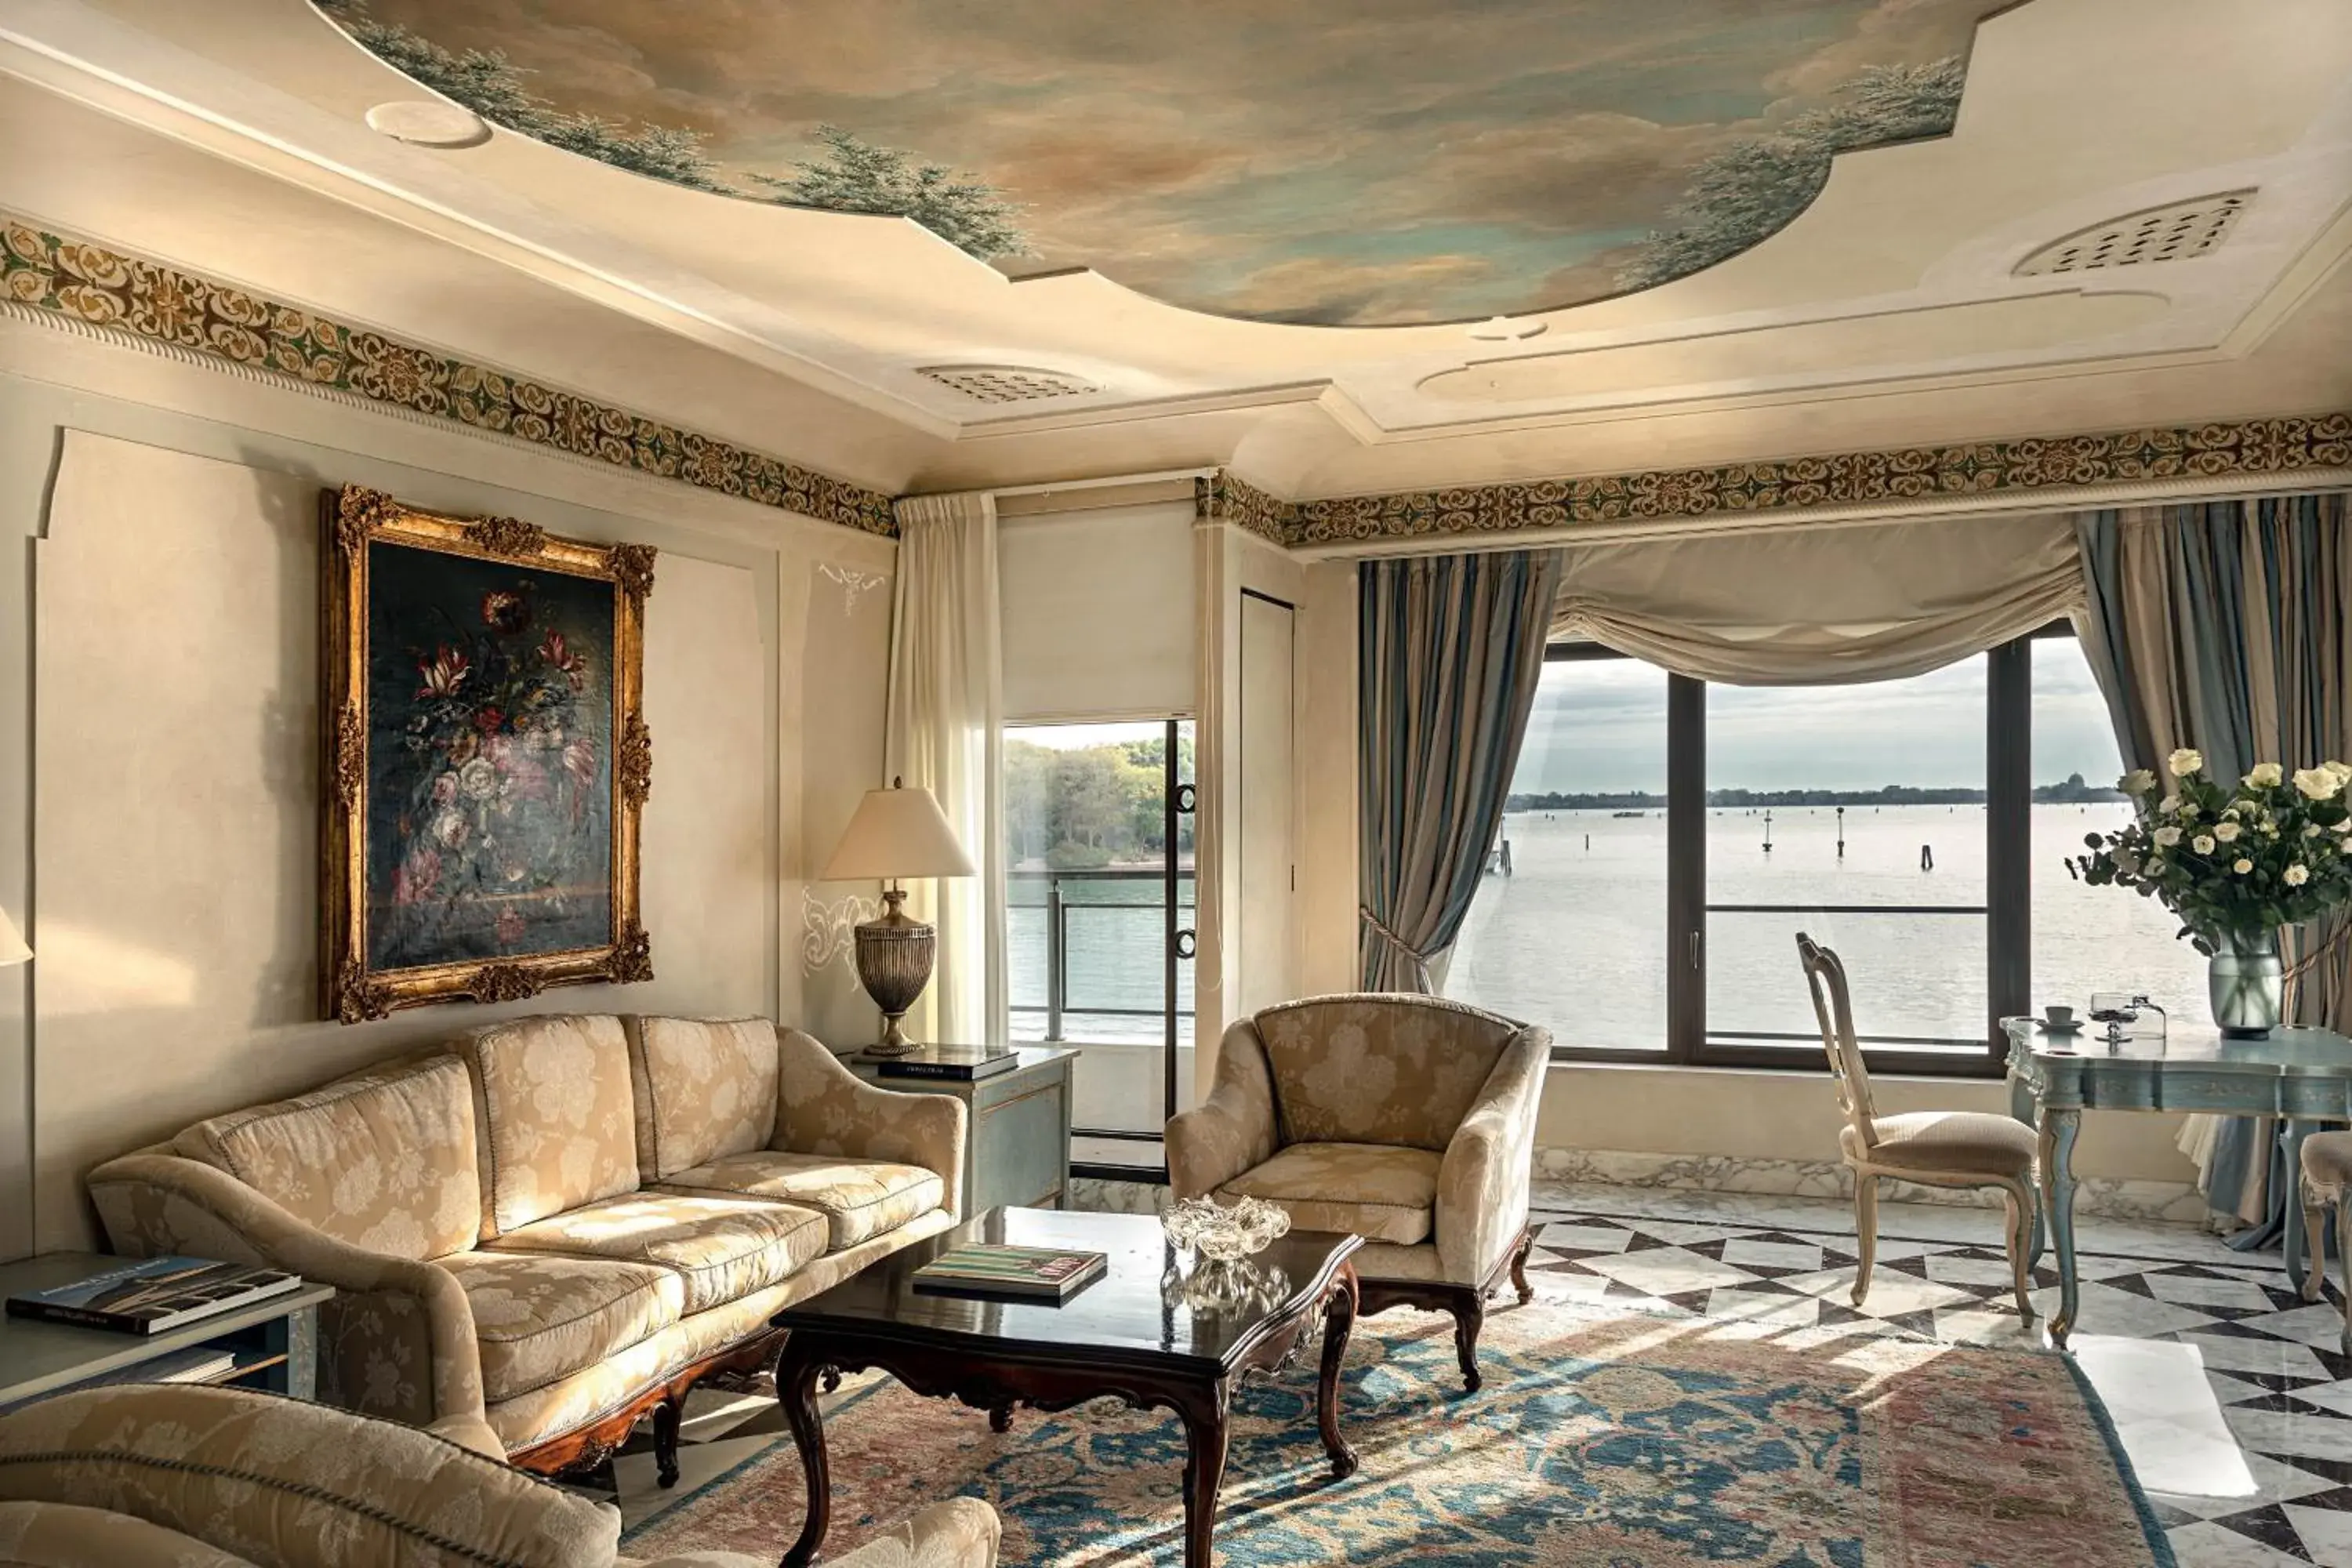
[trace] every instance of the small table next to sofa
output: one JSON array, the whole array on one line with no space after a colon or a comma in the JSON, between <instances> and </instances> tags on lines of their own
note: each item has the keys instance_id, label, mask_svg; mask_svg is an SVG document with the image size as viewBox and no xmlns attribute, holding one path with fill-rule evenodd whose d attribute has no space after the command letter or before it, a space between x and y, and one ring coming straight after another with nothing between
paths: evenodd
<instances>
[{"instance_id":1,"label":"small table next to sofa","mask_svg":"<svg viewBox=\"0 0 2352 1568\"><path fill-rule=\"evenodd\" d=\"M965 1212L974 1214L999 1206L1060 1207L1067 1204L1076 1048L1025 1045L1015 1048L1019 1062L1013 1068L973 1080L886 1077L876 1060L856 1054L844 1059L861 1079L895 1091L940 1094L960 1100L968 1109L964 1172Z\"/></svg>"}]
</instances>

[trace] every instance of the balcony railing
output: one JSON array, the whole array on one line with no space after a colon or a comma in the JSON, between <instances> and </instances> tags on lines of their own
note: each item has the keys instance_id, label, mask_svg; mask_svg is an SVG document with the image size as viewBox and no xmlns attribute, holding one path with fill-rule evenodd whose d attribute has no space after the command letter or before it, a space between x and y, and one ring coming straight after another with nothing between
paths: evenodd
<instances>
[{"instance_id":1,"label":"balcony railing","mask_svg":"<svg viewBox=\"0 0 2352 1568\"><path fill-rule=\"evenodd\" d=\"M1167 873L1158 867L1101 869L1017 871L1008 874L1008 941L1011 1000L1016 1035L1057 1043L1069 1037L1065 1026L1072 1018L1106 1021L1096 1031L1116 1041L1161 1045L1169 1037ZM1180 1037L1188 1037L1192 1005L1191 965L1180 963L1177 968L1175 1008ZM1179 867L1175 927L1188 929L1192 925L1193 878L1190 868ZM1026 1035L1021 1022L1042 1019L1043 1036ZM1189 946L1179 945L1179 957L1189 958Z\"/></svg>"}]
</instances>

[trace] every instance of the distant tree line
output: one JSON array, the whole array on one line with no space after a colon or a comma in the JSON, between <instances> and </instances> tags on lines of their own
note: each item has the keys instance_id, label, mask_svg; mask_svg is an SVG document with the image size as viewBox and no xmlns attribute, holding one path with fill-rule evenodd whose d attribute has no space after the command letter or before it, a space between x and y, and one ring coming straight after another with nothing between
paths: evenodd
<instances>
[{"instance_id":1,"label":"distant tree line","mask_svg":"<svg viewBox=\"0 0 2352 1568\"><path fill-rule=\"evenodd\" d=\"M1158 739L1064 749L1016 740L1007 742L1004 757L1008 853L1016 868L1040 862L1055 870L1094 869L1116 865L1162 861L1166 844L1166 746ZM1193 848L1192 816L1179 816L1177 850L1180 861L1190 858ZM1180 776L1190 776L1193 746L1190 740L1179 740Z\"/></svg>"},{"instance_id":2,"label":"distant tree line","mask_svg":"<svg viewBox=\"0 0 2352 1568\"><path fill-rule=\"evenodd\" d=\"M1872 790L1790 789L1768 791L1734 787L1706 791L1706 803L1710 807L1746 808L1803 806L1869 806L1981 804L1989 798L1981 788L1887 785ZM1635 792L1559 792L1512 794L1506 807L1511 812L1575 810L1663 810L1668 803L1664 794ZM2035 804L2083 804L2123 801L2126 797L2116 787L2089 785L2078 772L2061 782L2034 787L2031 797Z\"/></svg>"}]
</instances>

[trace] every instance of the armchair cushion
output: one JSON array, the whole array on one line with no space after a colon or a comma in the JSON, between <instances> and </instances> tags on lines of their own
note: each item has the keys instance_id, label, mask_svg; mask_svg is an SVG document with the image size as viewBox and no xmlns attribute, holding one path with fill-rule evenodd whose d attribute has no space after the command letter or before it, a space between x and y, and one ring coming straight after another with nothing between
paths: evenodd
<instances>
[{"instance_id":1,"label":"armchair cushion","mask_svg":"<svg viewBox=\"0 0 2352 1568\"><path fill-rule=\"evenodd\" d=\"M1219 1196L1252 1196L1280 1205L1298 1228L1358 1235L1369 1240L1411 1246L1430 1239L1442 1156L1423 1149L1350 1143L1296 1143L1217 1189Z\"/></svg>"},{"instance_id":2,"label":"armchair cushion","mask_svg":"<svg viewBox=\"0 0 2352 1568\"><path fill-rule=\"evenodd\" d=\"M1360 994L1318 997L1262 1010L1255 1019L1269 1063L1283 1142L1400 1144L1443 1152L1521 1025L1476 1009L1424 996Z\"/></svg>"},{"instance_id":3,"label":"armchair cushion","mask_svg":"<svg viewBox=\"0 0 2352 1568\"><path fill-rule=\"evenodd\" d=\"M624 1018L636 1088L636 1141L641 1181L649 1185L718 1157L764 1148L770 1142L776 1116L778 1053L775 1025L764 1018L709 1021L649 1016Z\"/></svg>"},{"instance_id":4,"label":"armchair cushion","mask_svg":"<svg viewBox=\"0 0 2352 1568\"><path fill-rule=\"evenodd\" d=\"M675 1271L644 1263L553 1255L476 1251L443 1260L467 1298L479 1346L484 1397L492 1402L509 1399L555 1382L641 1342L679 1319L685 1294L685 1279Z\"/></svg>"},{"instance_id":5,"label":"armchair cushion","mask_svg":"<svg viewBox=\"0 0 2352 1568\"><path fill-rule=\"evenodd\" d=\"M790 1203L823 1214L829 1226L829 1249L837 1251L898 1226L944 1205L945 1184L936 1173L923 1167L893 1163L852 1160L838 1156L759 1150L728 1154L669 1176L663 1185L667 1191L726 1193Z\"/></svg>"},{"instance_id":6,"label":"armchair cushion","mask_svg":"<svg viewBox=\"0 0 2352 1568\"><path fill-rule=\"evenodd\" d=\"M743 1198L656 1193L605 1198L507 1233L485 1247L486 1251L605 1258L671 1270L683 1281L683 1312L689 1315L782 1282L826 1250L828 1228L824 1216L810 1209Z\"/></svg>"},{"instance_id":7,"label":"armchair cushion","mask_svg":"<svg viewBox=\"0 0 2352 1568\"><path fill-rule=\"evenodd\" d=\"M185 1130L173 1142L177 1153L225 1171L327 1237L370 1251L411 1259L434 1258L474 1245L482 1199L477 1169L473 1097L464 1065L446 1055L384 1066L342 1079L306 1094L209 1119Z\"/></svg>"},{"instance_id":8,"label":"armchair cushion","mask_svg":"<svg viewBox=\"0 0 2352 1568\"><path fill-rule=\"evenodd\" d=\"M224 1552L185 1534L151 1523L131 1515L60 1502L21 1500L0 1502L0 1568L257 1568L248 1559Z\"/></svg>"},{"instance_id":9,"label":"armchair cushion","mask_svg":"<svg viewBox=\"0 0 2352 1568\"><path fill-rule=\"evenodd\" d=\"M626 1041L617 1016L551 1015L522 1019L477 1031L458 1047L472 1073L480 1170L486 1186L482 1240L597 1199L634 1191L639 1183L635 1100Z\"/></svg>"},{"instance_id":10,"label":"armchair cushion","mask_svg":"<svg viewBox=\"0 0 2352 1568\"><path fill-rule=\"evenodd\" d=\"M73 1391L20 1408L0 1422L0 1499L64 1503L133 1516L258 1564L357 1568L592 1568L614 1560L620 1521L605 1508L426 1433L321 1406L238 1389L150 1384Z\"/></svg>"}]
</instances>

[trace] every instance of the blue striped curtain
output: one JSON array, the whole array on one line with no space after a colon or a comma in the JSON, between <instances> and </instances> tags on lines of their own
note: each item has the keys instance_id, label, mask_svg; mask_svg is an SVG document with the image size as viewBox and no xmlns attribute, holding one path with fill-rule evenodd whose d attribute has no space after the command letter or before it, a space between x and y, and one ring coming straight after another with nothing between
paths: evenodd
<instances>
[{"instance_id":1,"label":"blue striped curtain","mask_svg":"<svg viewBox=\"0 0 2352 1568\"><path fill-rule=\"evenodd\" d=\"M2347 496L2339 492L2085 513L2076 521L2090 604L2082 644L2106 698L2126 765L2161 770L2164 758L2179 746L2199 749L2216 777L2236 778L2258 761L2280 761L2291 769L2352 754L2352 541L2346 538ZM2288 1185L2274 1126L2268 1119L2238 1118L2221 1128L2207 1171L2207 1202L2213 1210L2252 1222L2231 1243L2244 1249L2265 1245L2278 1235ZM2352 949L2340 948L2294 983L2288 1000L2293 1020L2352 1032ZM2333 930L2292 932L2284 952L2292 960L2336 934Z\"/></svg>"},{"instance_id":2,"label":"blue striped curtain","mask_svg":"<svg viewBox=\"0 0 2352 1568\"><path fill-rule=\"evenodd\" d=\"M1465 917L1502 816L1540 672L1562 567L1557 550L1382 559L1360 566L1360 961L1364 990L1429 993L1432 963L1452 945Z\"/></svg>"}]
</instances>

